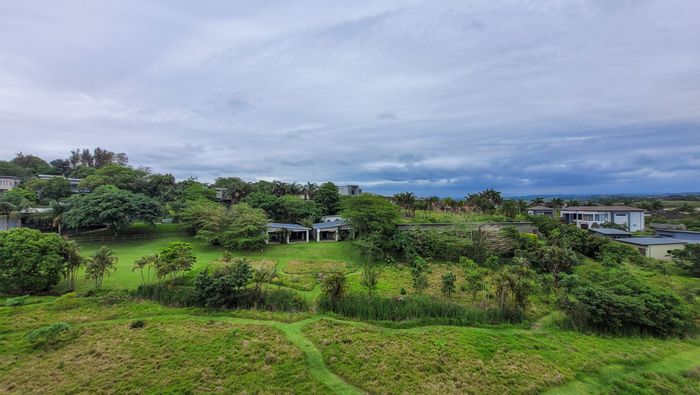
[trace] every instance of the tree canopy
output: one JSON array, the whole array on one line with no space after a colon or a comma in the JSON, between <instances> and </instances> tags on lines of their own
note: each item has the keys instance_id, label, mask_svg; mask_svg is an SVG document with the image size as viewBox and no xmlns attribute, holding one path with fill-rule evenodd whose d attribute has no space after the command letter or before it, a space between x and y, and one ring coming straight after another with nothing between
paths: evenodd
<instances>
[{"instance_id":1,"label":"tree canopy","mask_svg":"<svg viewBox=\"0 0 700 395\"><path fill-rule=\"evenodd\" d=\"M376 232L386 235L390 235L394 233L400 216L398 207L379 195L367 194L357 195L343 200L341 215L353 226L356 233L359 237Z\"/></svg>"},{"instance_id":2,"label":"tree canopy","mask_svg":"<svg viewBox=\"0 0 700 395\"><path fill-rule=\"evenodd\" d=\"M0 293L16 294L21 293L39 293L48 291L59 282L64 272L66 264L64 253L64 240L56 234L44 233L28 228L18 228L7 231L0 232Z\"/></svg>"}]
</instances>

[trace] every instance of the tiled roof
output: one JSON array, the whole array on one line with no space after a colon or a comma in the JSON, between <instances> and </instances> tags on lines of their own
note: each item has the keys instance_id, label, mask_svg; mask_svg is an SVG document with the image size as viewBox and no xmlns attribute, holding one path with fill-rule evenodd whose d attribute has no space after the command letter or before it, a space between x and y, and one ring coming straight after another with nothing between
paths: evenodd
<instances>
[{"instance_id":1,"label":"tiled roof","mask_svg":"<svg viewBox=\"0 0 700 395\"><path fill-rule=\"evenodd\" d=\"M639 208L628 206L571 206L560 209L563 211L603 211L601 212L610 211L620 211L627 212L631 211L636 212L643 212L644 210Z\"/></svg>"}]
</instances>

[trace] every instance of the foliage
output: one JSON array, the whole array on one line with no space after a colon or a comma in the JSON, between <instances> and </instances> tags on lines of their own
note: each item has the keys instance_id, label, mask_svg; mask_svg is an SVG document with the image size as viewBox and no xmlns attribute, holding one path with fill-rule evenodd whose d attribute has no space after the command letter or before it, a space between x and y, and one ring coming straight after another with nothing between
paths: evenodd
<instances>
[{"instance_id":1,"label":"foliage","mask_svg":"<svg viewBox=\"0 0 700 395\"><path fill-rule=\"evenodd\" d=\"M321 207L323 215L336 215L341 208L341 197L335 184L331 182L327 182L320 185L317 190L313 191L314 193L313 200Z\"/></svg>"},{"instance_id":2,"label":"foliage","mask_svg":"<svg viewBox=\"0 0 700 395\"><path fill-rule=\"evenodd\" d=\"M71 195L71 188L69 180L61 176L57 176L47 179L40 179L36 178L29 180L24 184L26 188L28 188L37 194L38 198L43 201L46 200L58 200Z\"/></svg>"},{"instance_id":3,"label":"foliage","mask_svg":"<svg viewBox=\"0 0 700 395\"><path fill-rule=\"evenodd\" d=\"M638 261L641 256L638 250L632 246L616 242L611 242L601 246L597 254L597 259L601 261L605 265L611 266L620 265L626 261L632 261L630 262Z\"/></svg>"},{"instance_id":4,"label":"foliage","mask_svg":"<svg viewBox=\"0 0 700 395\"><path fill-rule=\"evenodd\" d=\"M242 200L252 207L263 210L269 218L276 222L287 223L310 223L317 222L320 218L322 214L322 209L316 202L302 199L296 196L288 195L277 196L260 192L255 192Z\"/></svg>"},{"instance_id":5,"label":"foliage","mask_svg":"<svg viewBox=\"0 0 700 395\"><path fill-rule=\"evenodd\" d=\"M455 284L457 279L455 273L449 272L442 275L441 280L441 292L448 297L451 297L452 293L456 292L456 288Z\"/></svg>"},{"instance_id":6,"label":"foliage","mask_svg":"<svg viewBox=\"0 0 700 395\"><path fill-rule=\"evenodd\" d=\"M77 276L79 269L85 265L85 259L80 254L79 247L75 241L67 241L63 243L62 253L65 263L64 276L66 283L66 289L69 293L75 290Z\"/></svg>"},{"instance_id":7,"label":"foliage","mask_svg":"<svg viewBox=\"0 0 700 395\"><path fill-rule=\"evenodd\" d=\"M272 283L276 279L277 275L276 268L274 267L269 268L267 267L258 267L253 269L252 281L255 286L256 290L261 290L264 283L265 284Z\"/></svg>"},{"instance_id":8,"label":"foliage","mask_svg":"<svg viewBox=\"0 0 700 395\"><path fill-rule=\"evenodd\" d=\"M102 284L105 273L108 277L111 273L111 272L116 270L116 265L118 258L114 255L113 251L105 246L102 246L99 250L95 252L87 262L85 269L86 278L91 279L94 281L95 288L100 288Z\"/></svg>"},{"instance_id":9,"label":"foliage","mask_svg":"<svg viewBox=\"0 0 700 395\"><path fill-rule=\"evenodd\" d=\"M394 195L393 200L401 207L404 212L404 215L413 217L415 214L417 198L414 193L408 192L402 192Z\"/></svg>"},{"instance_id":10,"label":"foliage","mask_svg":"<svg viewBox=\"0 0 700 395\"><path fill-rule=\"evenodd\" d=\"M322 291L325 296L332 300L337 300L341 298L345 295L346 291L346 278L344 273L340 272L333 272L326 275L323 279L321 286Z\"/></svg>"},{"instance_id":11,"label":"foliage","mask_svg":"<svg viewBox=\"0 0 700 395\"><path fill-rule=\"evenodd\" d=\"M360 275L360 284L367 289L368 295L373 295L376 290L381 272L379 266L370 262L369 264L364 265Z\"/></svg>"},{"instance_id":12,"label":"foliage","mask_svg":"<svg viewBox=\"0 0 700 395\"><path fill-rule=\"evenodd\" d=\"M561 303L567 314L577 327L611 334L644 334L664 337L685 335L694 330L694 315L690 305L670 289L654 286L624 268L619 268L599 268L587 273L565 276L561 284L567 289Z\"/></svg>"},{"instance_id":13,"label":"foliage","mask_svg":"<svg viewBox=\"0 0 700 395\"><path fill-rule=\"evenodd\" d=\"M131 322L129 326L131 330L132 329L137 329L144 328L145 326L145 321L140 319L139 319Z\"/></svg>"},{"instance_id":14,"label":"foliage","mask_svg":"<svg viewBox=\"0 0 700 395\"><path fill-rule=\"evenodd\" d=\"M218 221L226 216L226 208L222 205L205 199L191 201L180 213L179 220L181 224L181 229L189 235L192 236L196 235L200 230L206 226L210 227Z\"/></svg>"},{"instance_id":15,"label":"foliage","mask_svg":"<svg viewBox=\"0 0 700 395\"><path fill-rule=\"evenodd\" d=\"M556 281L558 275L562 272L570 272L574 266L578 265L580 261L577 255L570 247L552 246L549 245L540 247L524 255L527 261L531 262L532 266L539 272L544 273L550 273Z\"/></svg>"},{"instance_id":16,"label":"foliage","mask_svg":"<svg viewBox=\"0 0 700 395\"><path fill-rule=\"evenodd\" d=\"M163 283L153 283L151 284L147 284L139 285L134 293L138 297L144 298L156 301L167 306L182 307L197 306L194 295L194 289L191 287L179 286L175 286L171 284Z\"/></svg>"},{"instance_id":17,"label":"foliage","mask_svg":"<svg viewBox=\"0 0 700 395\"><path fill-rule=\"evenodd\" d=\"M28 295L24 295L24 296L15 297L6 299L5 304L6 307L19 307L25 305L29 296Z\"/></svg>"},{"instance_id":18,"label":"foliage","mask_svg":"<svg viewBox=\"0 0 700 395\"><path fill-rule=\"evenodd\" d=\"M156 271L158 266L160 263L160 258L158 254L151 254L140 257L135 260L132 268L132 272L138 269L140 271L141 279L141 286L151 282L151 270ZM144 269L146 269L146 273L144 275Z\"/></svg>"},{"instance_id":19,"label":"foliage","mask_svg":"<svg viewBox=\"0 0 700 395\"><path fill-rule=\"evenodd\" d=\"M495 288L496 299L501 310L517 315L522 315L528 305L528 298L535 290L534 273L527 265L515 265L513 266L507 266L498 271L493 280Z\"/></svg>"},{"instance_id":20,"label":"foliage","mask_svg":"<svg viewBox=\"0 0 700 395\"><path fill-rule=\"evenodd\" d=\"M411 263L411 270L412 282L414 290L419 294L429 287L428 280L426 273L429 269L426 261L420 256L415 256Z\"/></svg>"},{"instance_id":21,"label":"foliage","mask_svg":"<svg viewBox=\"0 0 700 395\"><path fill-rule=\"evenodd\" d=\"M399 218L399 212L396 206L381 196L370 194L364 194L350 197L343 200L341 214L349 223L353 228L358 238L373 233L377 233L389 237L395 233Z\"/></svg>"},{"instance_id":22,"label":"foliage","mask_svg":"<svg viewBox=\"0 0 700 395\"><path fill-rule=\"evenodd\" d=\"M416 255L429 259L452 260L456 260L461 256L468 254L473 250L472 239L462 236L466 231L445 230L437 229L423 229L415 227L408 230L397 231L384 248L395 255L403 258L410 259Z\"/></svg>"},{"instance_id":23,"label":"foliage","mask_svg":"<svg viewBox=\"0 0 700 395\"><path fill-rule=\"evenodd\" d=\"M700 277L700 244L687 244L683 249L677 250L673 250L671 254L676 264L688 271L691 276L696 277Z\"/></svg>"},{"instance_id":24,"label":"foliage","mask_svg":"<svg viewBox=\"0 0 700 395\"><path fill-rule=\"evenodd\" d=\"M51 174L53 173L53 167L44 160L36 156L32 155L26 155L20 152L16 154L15 158L10 162L24 169L26 175Z\"/></svg>"},{"instance_id":25,"label":"foliage","mask_svg":"<svg viewBox=\"0 0 700 395\"><path fill-rule=\"evenodd\" d=\"M198 237L214 245L221 245L228 249L235 250L259 250L264 247L266 238L265 231L267 222L267 218L262 210L254 208L245 203L241 203L223 211L217 209L215 212L219 212L220 216L212 216L203 219L201 228L197 234Z\"/></svg>"},{"instance_id":26,"label":"foliage","mask_svg":"<svg viewBox=\"0 0 700 395\"><path fill-rule=\"evenodd\" d=\"M60 343L66 339L66 335L71 331L71 326L64 322L59 322L36 329L27 333L26 338L30 346L35 349L42 348L45 350Z\"/></svg>"},{"instance_id":27,"label":"foliage","mask_svg":"<svg viewBox=\"0 0 700 395\"><path fill-rule=\"evenodd\" d=\"M59 235L49 233L45 234L29 228L18 228L7 231L0 232L0 292L11 294L34 294L48 291L59 282L66 266L64 251L64 242Z\"/></svg>"},{"instance_id":28,"label":"foliage","mask_svg":"<svg viewBox=\"0 0 700 395\"><path fill-rule=\"evenodd\" d=\"M80 182L79 187L87 189L95 189L100 186L111 185L119 189L130 191L134 193L140 193L145 191L148 173L144 170L132 168L115 164L109 164L97 169L93 174L86 177Z\"/></svg>"},{"instance_id":29,"label":"foliage","mask_svg":"<svg viewBox=\"0 0 700 395\"><path fill-rule=\"evenodd\" d=\"M497 309L475 310L467 308L457 304L441 302L425 296L417 296L397 298L382 298L357 294L351 294L335 300L323 294L319 299L318 305L319 311L329 311L347 317L375 321L409 321L414 324L425 325L477 325L496 324L508 322L516 322L520 320L521 316L509 316Z\"/></svg>"},{"instance_id":30,"label":"foliage","mask_svg":"<svg viewBox=\"0 0 700 395\"><path fill-rule=\"evenodd\" d=\"M193 252L193 248L191 243L178 241L176 242L171 242L158 253L158 257L155 261L156 276L161 280L167 278L176 279L184 273L190 270L195 263L197 259Z\"/></svg>"},{"instance_id":31,"label":"foliage","mask_svg":"<svg viewBox=\"0 0 700 395\"><path fill-rule=\"evenodd\" d=\"M493 213L503 203L503 199L501 193L496 191L492 189L487 189L475 194L469 194L467 197L467 203L475 207L479 211L483 213Z\"/></svg>"},{"instance_id":32,"label":"foliage","mask_svg":"<svg viewBox=\"0 0 700 395\"><path fill-rule=\"evenodd\" d=\"M466 282L465 285L465 290L471 293L472 299L475 299L478 292L485 290L486 284L485 277L486 279L487 270L480 267L471 259L464 257L460 257L459 264L463 267Z\"/></svg>"},{"instance_id":33,"label":"foliage","mask_svg":"<svg viewBox=\"0 0 700 395\"><path fill-rule=\"evenodd\" d=\"M97 187L92 193L84 195L75 195L69 199L70 209L63 214L61 221L69 227L75 228L97 224L107 226L115 235L137 220L153 225L162 216L162 208L155 200L144 195L122 190L110 185Z\"/></svg>"}]
</instances>

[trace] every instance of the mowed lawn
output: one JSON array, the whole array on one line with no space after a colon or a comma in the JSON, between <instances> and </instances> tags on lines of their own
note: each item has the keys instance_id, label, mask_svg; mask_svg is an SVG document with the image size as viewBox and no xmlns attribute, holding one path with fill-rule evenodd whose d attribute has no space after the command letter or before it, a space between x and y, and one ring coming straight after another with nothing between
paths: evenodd
<instances>
[{"instance_id":1,"label":"mowed lawn","mask_svg":"<svg viewBox=\"0 0 700 395\"><path fill-rule=\"evenodd\" d=\"M167 246L169 242L182 241L192 243L198 261L192 270L195 272L211 266L221 258L224 252L223 248L212 246L196 238L179 236L154 239L79 243L82 255L88 257L104 245L113 250L118 259L117 269L104 279L103 288L110 289L135 289L141 282L141 275L138 270L133 271L134 262L140 257L155 253ZM237 257L242 257L252 260L271 260L276 262L278 268L282 269L291 261L296 263L300 261L311 262L336 262L340 266L357 266L359 259L351 242L325 243L310 242L286 245L269 245L262 251L233 251L232 254ZM92 288L93 284L80 274L77 286L77 292L86 292ZM64 286L60 283L58 291ZM310 284L311 289L316 284Z\"/></svg>"}]
</instances>

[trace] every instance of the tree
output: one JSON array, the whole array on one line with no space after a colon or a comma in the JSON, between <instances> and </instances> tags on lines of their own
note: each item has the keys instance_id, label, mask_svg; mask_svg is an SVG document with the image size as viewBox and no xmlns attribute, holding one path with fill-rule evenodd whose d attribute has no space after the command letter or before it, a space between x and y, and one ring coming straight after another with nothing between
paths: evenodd
<instances>
[{"instance_id":1,"label":"tree","mask_svg":"<svg viewBox=\"0 0 700 395\"><path fill-rule=\"evenodd\" d=\"M485 277L486 277L487 270L480 267L471 259L464 257L460 257L459 263L463 268L465 276L467 291L471 292L472 299L475 299L478 292L483 291L486 287Z\"/></svg>"},{"instance_id":2,"label":"tree","mask_svg":"<svg viewBox=\"0 0 700 395\"><path fill-rule=\"evenodd\" d=\"M230 199L233 204L236 204L249 195L253 190L252 185L237 177L227 177L225 178L217 178L213 186L217 188L223 188L226 197Z\"/></svg>"},{"instance_id":3,"label":"tree","mask_svg":"<svg viewBox=\"0 0 700 395\"><path fill-rule=\"evenodd\" d=\"M146 284L151 282L151 270L156 268L159 266L160 258L158 254L150 254L139 258L134 262L134 266L132 268L132 272L138 269L140 272L142 280L142 285ZM146 269L146 273L144 276L144 269Z\"/></svg>"},{"instance_id":4,"label":"tree","mask_svg":"<svg viewBox=\"0 0 700 395\"><path fill-rule=\"evenodd\" d=\"M193 252L193 248L191 243L183 242L171 242L158 253L158 258L155 262L156 275L160 280L168 277L176 281L181 274L190 270L197 259Z\"/></svg>"},{"instance_id":5,"label":"tree","mask_svg":"<svg viewBox=\"0 0 700 395\"><path fill-rule=\"evenodd\" d=\"M455 282L456 284L456 276L453 272L449 272L442 275L441 280L442 281L441 288L442 293L448 297L451 297L452 293L454 293L456 289Z\"/></svg>"},{"instance_id":6,"label":"tree","mask_svg":"<svg viewBox=\"0 0 700 395\"><path fill-rule=\"evenodd\" d=\"M93 280L96 288L100 289L105 275L109 276L111 272L116 271L116 264L118 260L113 251L105 246L103 246L97 251L96 251L88 261L85 268L86 278Z\"/></svg>"},{"instance_id":7,"label":"tree","mask_svg":"<svg viewBox=\"0 0 700 395\"><path fill-rule=\"evenodd\" d=\"M92 190L103 185L112 185L120 189L130 191L135 193L144 192L146 188L148 172L140 169L134 169L114 164L109 164L99 168L92 174L84 178L78 186L82 189L87 189Z\"/></svg>"},{"instance_id":8,"label":"tree","mask_svg":"<svg viewBox=\"0 0 700 395\"><path fill-rule=\"evenodd\" d=\"M311 182L307 182L302 188L302 192L305 197L306 200L313 200L319 188L317 184ZM337 193L337 188L336 191Z\"/></svg>"},{"instance_id":9,"label":"tree","mask_svg":"<svg viewBox=\"0 0 700 395\"><path fill-rule=\"evenodd\" d=\"M253 270L252 281L257 291L260 292L262 287L262 284L271 283L274 281L277 276L276 268L257 267Z\"/></svg>"},{"instance_id":10,"label":"tree","mask_svg":"<svg viewBox=\"0 0 700 395\"><path fill-rule=\"evenodd\" d=\"M520 315L524 312L528 304L528 297L534 290L534 272L525 265L518 265L516 266L507 266L500 270L493 279L494 283L496 296L499 306L502 310Z\"/></svg>"},{"instance_id":11,"label":"tree","mask_svg":"<svg viewBox=\"0 0 700 395\"><path fill-rule=\"evenodd\" d=\"M502 214L509 218L514 218L519 212L519 208L517 203L513 200L504 200L502 204L501 205L500 210Z\"/></svg>"},{"instance_id":12,"label":"tree","mask_svg":"<svg viewBox=\"0 0 700 395\"><path fill-rule=\"evenodd\" d=\"M360 281L361 285L367 289L369 296L372 296L376 290L378 283L380 275L380 270L378 266L372 263L367 263L363 268L361 275Z\"/></svg>"},{"instance_id":13,"label":"tree","mask_svg":"<svg viewBox=\"0 0 700 395\"><path fill-rule=\"evenodd\" d=\"M333 300L338 300L344 296L346 291L346 279L345 275L341 272L334 272L326 274L323 280L321 286L323 293L328 297Z\"/></svg>"},{"instance_id":14,"label":"tree","mask_svg":"<svg viewBox=\"0 0 700 395\"><path fill-rule=\"evenodd\" d=\"M40 200L58 200L71 195L71 186L69 180L61 176L57 176L47 179L38 179L36 178L28 181L25 185L29 188L36 192Z\"/></svg>"},{"instance_id":15,"label":"tree","mask_svg":"<svg viewBox=\"0 0 700 395\"><path fill-rule=\"evenodd\" d=\"M336 215L341 208L341 197L335 184L331 182L328 182L321 184L317 191L308 191L309 194L315 193L313 200L321 207L323 215Z\"/></svg>"},{"instance_id":16,"label":"tree","mask_svg":"<svg viewBox=\"0 0 700 395\"><path fill-rule=\"evenodd\" d=\"M480 212L485 213L492 213L498 208L499 208L503 200L501 193L490 188L475 194L469 194L467 197L467 203L477 208Z\"/></svg>"},{"instance_id":17,"label":"tree","mask_svg":"<svg viewBox=\"0 0 700 395\"><path fill-rule=\"evenodd\" d=\"M687 244L684 248L671 251L671 254L676 264L685 269L694 277L700 277L700 244Z\"/></svg>"},{"instance_id":18,"label":"tree","mask_svg":"<svg viewBox=\"0 0 700 395\"><path fill-rule=\"evenodd\" d=\"M63 176L67 176L70 172L71 170L71 166L70 162L66 159L56 159L50 162L55 174L59 174Z\"/></svg>"},{"instance_id":19,"label":"tree","mask_svg":"<svg viewBox=\"0 0 700 395\"><path fill-rule=\"evenodd\" d=\"M398 208L393 204L380 196L371 194L363 194L361 195L349 197L343 200L341 215L350 223L359 238L360 237L375 232L379 233L385 236L391 236L395 231L400 217Z\"/></svg>"},{"instance_id":20,"label":"tree","mask_svg":"<svg viewBox=\"0 0 700 395\"><path fill-rule=\"evenodd\" d=\"M36 156L32 155L26 155L21 152L16 154L16 156L11 162L25 169L27 173L32 175L45 174L52 174L54 170L52 166L42 159Z\"/></svg>"},{"instance_id":21,"label":"tree","mask_svg":"<svg viewBox=\"0 0 700 395\"><path fill-rule=\"evenodd\" d=\"M135 194L131 192L119 189L110 185L97 187L92 193L84 195L75 195L69 199L69 209L63 214L62 221L66 226L75 228L93 225L104 225L116 235L135 221L140 220L152 226L162 215L162 209L158 202L142 194Z\"/></svg>"},{"instance_id":22,"label":"tree","mask_svg":"<svg viewBox=\"0 0 700 395\"><path fill-rule=\"evenodd\" d=\"M64 276L66 283L66 290L70 292L74 291L78 272L81 267L85 265L85 259L80 254L79 247L75 241L67 241L63 243L62 249L62 253L65 263Z\"/></svg>"},{"instance_id":23,"label":"tree","mask_svg":"<svg viewBox=\"0 0 700 395\"><path fill-rule=\"evenodd\" d=\"M259 250L265 247L266 239L266 235L267 217L261 209L252 208L247 204L241 203L228 209L218 210L210 210L210 212L221 213L218 215L212 215L202 220L202 226L197 232L197 237L206 241L214 245L220 245L231 250Z\"/></svg>"},{"instance_id":24,"label":"tree","mask_svg":"<svg viewBox=\"0 0 700 395\"><path fill-rule=\"evenodd\" d=\"M416 256L411 263L411 270L413 287L416 292L420 294L429 287L428 279L426 273L427 269L428 271L427 263L422 257Z\"/></svg>"},{"instance_id":25,"label":"tree","mask_svg":"<svg viewBox=\"0 0 700 395\"><path fill-rule=\"evenodd\" d=\"M407 216L415 216L415 207L417 199L413 193L409 192L403 192L394 195L394 200L404 211Z\"/></svg>"},{"instance_id":26,"label":"tree","mask_svg":"<svg viewBox=\"0 0 700 395\"><path fill-rule=\"evenodd\" d=\"M49 291L59 282L65 270L66 264L64 252L64 242L59 235L48 233L44 233L28 228L17 228L7 231L0 232L0 293L15 294L34 294Z\"/></svg>"},{"instance_id":27,"label":"tree","mask_svg":"<svg viewBox=\"0 0 700 395\"><path fill-rule=\"evenodd\" d=\"M20 177L24 177L28 175L27 170L20 166L15 163L8 161L0 161L0 174L6 176Z\"/></svg>"}]
</instances>

